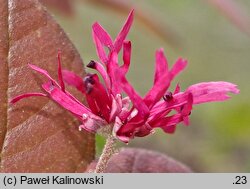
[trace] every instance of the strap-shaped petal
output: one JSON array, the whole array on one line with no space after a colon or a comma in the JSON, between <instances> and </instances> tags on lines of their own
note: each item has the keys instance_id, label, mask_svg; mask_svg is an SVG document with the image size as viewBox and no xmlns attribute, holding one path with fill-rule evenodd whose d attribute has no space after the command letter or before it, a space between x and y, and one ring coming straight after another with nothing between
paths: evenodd
<instances>
[{"instance_id":1,"label":"strap-shaped petal","mask_svg":"<svg viewBox=\"0 0 250 189\"><path fill-rule=\"evenodd\" d=\"M41 68L36 66L37 65L29 64L28 64L30 68L34 70L48 78L52 83L53 81L53 84L59 86L57 82L51 77L47 71Z\"/></svg>"},{"instance_id":2,"label":"strap-shaped petal","mask_svg":"<svg viewBox=\"0 0 250 189\"><path fill-rule=\"evenodd\" d=\"M177 74L178 74L186 67L187 63L187 61L183 59L178 59L171 70L170 71L169 73L168 71L162 72L162 73L161 77L158 77L157 81L145 96L144 99L144 101L150 109L160 100L165 93L166 91L169 87L171 83L171 82ZM163 59L161 62L161 65L163 61L164 62L166 63ZM160 62L157 63L160 64Z\"/></svg>"},{"instance_id":3,"label":"strap-shaped petal","mask_svg":"<svg viewBox=\"0 0 250 189\"><path fill-rule=\"evenodd\" d=\"M107 47L112 49L113 47L113 42L110 36L106 30L97 22L92 25L92 29L94 33L95 36L100 40L101 44Z\"/></svg>"},{"instance_id":4,"label":"strap-shaped petal","mask_svg":"<svg viewBox=\"0 0 250 189\"><path fill-rule=\"evenodd\" d=\"M84 94L85 94L85 92L83 80L80 76L77 75L73 72L67 70L63 70L62 73L63 80L69 85L73 86L78 90Z\"/></svg>"},{"instance_id":5,"label":"strap-shaped petal","mask_svg":"<svg viewBox=\"0 0 250 189\"><path fill-rule=\"evenodd\" d=\"M62 91L65 92L65 86L62 75L62 71L61 60L61 53L62 52L58 51L58 78L61 88Z\"/></svg>"},{"instance_id":6,"label":"strap-shaped petal","mask_svg":"<svg viewBox=\"0 0 250 189\"><path fill-rule=\"evenodd\" d=\"M24 93L26 94L19 95L15 97L12 99L11 99L10 103L14 104L15 103L25 98L37 96L46 97L48 97L48 95L43 93Z\"/></svg>"},{"instance_id":7,"label":"strap-shaped petal","mask_svg":"<svg viewBox=\"0 0 250 189\"><path fill-rule=\"evenodd\" d=\"M134 107L138 110L138 114L140 114L142 118L143 117L147 117L149 114L149 110L148 108L141 97L140 96L134 89L127 80L122 70L117 69L115 73L116 73L116 77L119 82L119 84L123 91L128 95L130 99L133 104Z\"/></svg>"},{"instance_id":8,"label":"strap-shaped petal","mask_svg":"<svg viewBox=\"0 0 250 189\"><path fill-rule=\"evenodd\" d=\"M153 124L149 124L154 128L158 128L156 127L163 129L165 132L170 133L171 133L170 131L174 132L175 128L173 128L174 126L183 121L183 116L180 114L177 114L170 116L159 119Z\"/></svg>"},{"instance_id":9,"label":"strap-shaped petal","mask_svg":"<svg viewBox=\"0 0 250 189\"><path fill-rule=\"evenodd\" d=\"M100 60L103 64L106 64L108 60L108 58L106 54L105 50L101 42L94 32L92 30L92 35L94 43L96 47L96 51L98 56Z\"/></svg>"},{"instance_id":10,"label":"strap-shaped petal","mask_svg":"<svg viewBox=\"0 0 250 189\"><path fill-rule=\"evenodd\" d=\"M121 67L121 68L125 74L127 73L131 62L131 49L132 51L131 42L129 41L125 41L123 44L123 60L124 64Z\"/></svg>"},{"instance_id":11,"label":"strap-shaped petal","mask_svg":"<svg viewBox=\"0 0 250 189\"><path fill-rule=\"evenodd\" d=\"M219 81L217 82L205 82L196 84L189 87L186 91L188 93L192 93L193 97L194 104L198 104L207 102L218 101L223 101L229 99L228 93L232 93L237 94L239 93L239 90L236 85L228 82Z\"/></svg>"},{"instance_id":12,"label":"strap-shaped petal","mask_svg":"<svg viewBox=\"0 0 250 189\"><path fill-rule=\"evenodd\" d=\"M124 25L119 33L116 38L114 42L114 50L118 53L119 53L122 47L123 43L126 38L128 34L130 29L133 22L134 16L134 10L132 10L129 15Z\"/></svg>"},{"instance_id":13,"label":"strap-shaped petal","mask_svg":"<svg viewBox=\"0 0 250 189\"><path fill-rule=\"evenodd\" d=\"M168 72L168 63L166 57L165 57L163 49L160 49L156 51L155 60L156 58L155 63L155 71L154 80L154 84L158 82L158 81L161 77L163 75L167 72Z\"/></svg>"},{"instance_id":14,"label":"strap-shaped petal","mask_svg":"<svg viewBox=\"0 0 250 189\"><path fill-rule=\"evenodd\" d=\"M110 78L107 72L102 64L98 62L92 60L87 66L88 68L95 69L99 72L103 79L107 88L110 89L111 87L111 83Z\"/></svg>"},{"instance_id":15,"label":"strap-shaped petal","mask_svg":"<svg viewBox=\"0 0 250 189\"><path fill-rule=\"evenodd\" d=\"M42 88L51 96L49 97L64 108L71 112L71 113L75 115L81 120L83 114L91 114L90 110L82 104L81 104L73 99L68 95L65 93L60 89L55 86L51 85L51 83L49 82L42 84Z\"/></svg>"},{"instance_id":16,"label":"strap-shaped petal","mask_svg":"<svg viewBox=\"0 0 250 189\"><path fill-rule=\"evenodd\" d=\"M110 58L107 64L107 72L110 78L111 82L111 91L113 95L114 96L115 96L120 93L120 89L118 81L117 83L116 72L119 70L121 73L121 69L119 68L118 61L118 54L116 52L112 52L110 56Z\"/></svg>"}]
</instances>

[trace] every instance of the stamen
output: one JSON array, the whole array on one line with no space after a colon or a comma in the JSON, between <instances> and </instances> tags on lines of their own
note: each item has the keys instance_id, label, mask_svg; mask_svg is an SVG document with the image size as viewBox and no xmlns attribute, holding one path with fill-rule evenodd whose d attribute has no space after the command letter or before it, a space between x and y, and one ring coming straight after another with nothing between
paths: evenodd
<instances>
[{"instance_id":1,"label":"stamen","mask_svg":"<svg viewBox=\"0 0 250 189\"><path fill-rule=\"evenodd\" d=\"M164 100L168 102L172 100L173 98L172 92L167 92L163 97Z\"/></svg>"},{"instance_id":2,"label":"stamen","mask_svg":"<svg viewBox=\"0 0 250 189\"><path fill-rule=\"evenodd\" d=\"M95 69L96 68L96 64L95 61L91 60L89 63L88 65L87 63L87 67L90 68Z\"/></svg>"}]
</instances>

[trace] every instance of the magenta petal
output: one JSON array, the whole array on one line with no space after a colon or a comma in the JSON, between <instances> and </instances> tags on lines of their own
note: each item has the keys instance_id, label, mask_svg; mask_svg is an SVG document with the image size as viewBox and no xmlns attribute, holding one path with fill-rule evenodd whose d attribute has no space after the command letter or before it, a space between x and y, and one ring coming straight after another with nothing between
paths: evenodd
<instances>
[{"instance_id":1,"label":"magenta petal","mask_svg":"<svg viewBox=\"0 0 250 189\"><path fill-rule=\"evenodd\" d=\"M103 45L109 48L112 48L113 44L113 42L110 36L100 24L96 22L96 24L95 22L92 26L93 31L96 36L100 41Z\"/></svg>"},{"instance_id":2,"label":"magenta petal","mask_svg":"<svg viewBox=\"0 0 250 189\"><path fill-rule=\"evenodd\" d=\"M139 137L143 137L148 135L152 133L153 129L152 131L153 128L147 123L143 124L142 126L140 126L139 130L135 132L135 136Z\"/></svg>"},{"instance_id":3,"label":"magenta petal","mask_svg":"<svg viewBox=\"0 0 250 189\"><path fill-rule=\"evenodd\" d=\"M124 75L124 73L121 73L121 70L117 70L116 72L117 80L119 77L120 85L120 86L127 95L128 95L134 106L138 111L138 112L142 117L147 116L148 116L149 112L149 110L145 103L144 104L143 100L130 84L127 80Z\"/></svg>"},{"instance_id":4,"label":"magenta petal","mask_svg":"<svg viewBox=\"0 0 250 189\"><path fill-rule=\"evenodd\" d=\"M98 38L95 34L96 33L92 32L93 39L96 46L96 50L99 58L102 62L103 63L105 63L106 64L108 59L104 48L102 44Z\"/></svg>"},{"instance_id":5,"label":"magenta petal","mask_svg":"<svg viewBox=\"0 0 250 189\"><path fill-rule=\"evenodd\" d=\"M200 83L190 86L185 92L192 93L194 102L194 104L198 104L206 102L217 101L223 101L231 98L226 94L230 92L238 95L239 91L236 85L228 82L224 82L222 81L220 82L208 82Z\"/></svg>"},{"instance_id":6,"label":"magenta petal","mask_svg":"<svg viewBox=\"0 0 250 189\"><path fill-rule=\"evenodd\" d=\"M26 98L36 96L48 97L48 95L41 93L27 93L25 94L19 95L12 99L11 99L10 103L14 104L14 103L18 102L18 101L23 99Z\"/></svg>"},{"instance_id":7,"label":"magenta petal","mask_svg":"<svg viewBox=\"0 0 250 189\"><path fill-rule=\"evenodd\" d=\"M187 65L188 61L187 63L187 60L180 58L179 58L174 65L171 70L171 80L173 80L175 76L177 76L180 72L184 70Z\"/></svg>"},{"instance_id":8,"label":"magenta petal","mask_svg":"<svg viewBox=\"0 0 250 189\"><path fill-rule=\"evenodd\" d=\"M166 132L169 133L170 130L173 130L173 128L168 128L171 127L172 127L183 121L183 118L181 114L174 114L176 115L166 117L159 119L153 124L150 125L155 128L158 127L162 129Z\"/></svg>"},{"instance_id":9,"label":"magenta petal","mask_svg":"<svg viewBox=\"0 0 250 189\"><path fill-rule=\"evenodd\" d=\"M147 105L150 110L155 104L157 102L162 98L168 88L170 84L172 79L171 75L168 71L168 65L167 61L165 57L162 49L160 49L160 50L156 52L156 58L155 75L154 84L153 86L145 96L144 99L144 101Z\"/></svg>"},{"instance_id":10,"label":"magenta petal","mask_svg":"<svg viewBox=\"0 0 250 189\"><path fill-rule=\"evenodd\" d=\"M143 118L138 114L130 120L125 124L124 124L117 130L116 134L118 137L118 138L129 139L133 138L135 135L145 123L146 121L146 117L143 117Z\"/></svg>"},{"instance_id":11,"label":"magenta petal","mask_svg":"<svg viewBox=\"0 0 250 189\"><path fill-rule=\"evenodd\" d=\"M116 38L114 42L114 49L118 54L121 49L123 44L123 43L127 36L131 26L133 22L134 14L134 10L132 10L129 15L123 27Z\"/></svg>"},{"instance_id":12,"label":"magenta petal","mask_svg":"<svg viewBox=\"0 0 250 189\"><path fill-rule=\"evenodd\" d=\"M165 72L153 86L145 96L144 99L145 104L147 104L148 108L151 109L155 104L157 102L162 98L168 88L170 84L171 79L170 81L169 73L167 72Z\"/></svg>"},{"instance_id":13,"label":"magenta petal","mask_svg":"<svg viewBox=\"0 0 250 189\"><path fill-rule=\"evenodd\" d=\"M113 122L114 121L116 116L121 112L122 108L122 104L121 95L119 94L114 98L112 95L112 103L110 115L109 122Z\"/></svg>"},{"instance_id":14,"label":"magenta petal","mask_svg":"<svg viewBox=\"0 0 250 189\"><path fill-rule=\"evenodd\" d=\"M165 131L164 132L171 134L175 133L176 129L176 125L170 125L168 126L163 127L161 128Z\"/></svg>"},{"instance_id":15,"label":"magenta petal","mask_svg":"<svg viewBox=\"0 0 250 189\"><path fill-rule=\"evenodd\" d=\"M121 70L122 68L125 74L129 71L128 70L130 65L131 57L131 50L132 50L131 46L131 42L129 41L125 41L123 44L123 60L124 64L121 66Z\"/></svg>"},{"instance_id":16,"label":"magenta petal","mask_svg":"<svg viewBox=\"0 0 250 189\"><path fill-rule=\"evenodd\" d=\"M124 135L119 135L117 134L119 130L123 124L121 120L120 120L118 116L117 118L116 116L114 125L113 129L113 133L115 136L117 138L123 142L126 143L130 142L128 141L133 137L129 136L131 137Z\"/></svg>"},{"instance_id":17,"label":"magenta petal","mask_svg":"<svg viewBox=\"0 0 250 189\"><path fill-rule=\"evenodd\" d=\"M61 60L61 53L62 52L58 51L58 77L61 88L64 93L65 91L65 85L62 77L62 73Z\"/></svg>"},{"instance_id":18,"label":"magenta petal","mask_svg":"<svg viewBox=\"0 0 250 189\"><path fill-rule=\"evenodd\" d=\"M51 98L52 99L64 108L68 110L79 118L81 119L82 115L85 114L89 114L91 113L89 109L82 104L81 104L73 99L65 93L63 92L59 89L57 87L51 86L51 84L49 82L42 85L43 89L49 93Z\"/></svg>"},{"instance_id":19,"label":"magenta petal","mask_svg":"<svg viewBox=\"0 0 250 189\"><path fill-rule=\"evenodd\" d=\"M156 57L155 63L156 61L155 65L155 69L154 84L157 83L157 82L162 76L163 75L167 72L168 72L168 63L163 51L163 49L161 49L157 51L156 52L155 58Z\"/></svg>"},{"instance_id":20,"label":"magenta petal","mask_svg":"<svg viewBox=\"0 0 250 189\"><path fill-rule=\"evenodd\" d=\"M83 84L83 79L77 75L73 72L67 70L63 70L62 73L63 80L69 85L73 86L77 89L84 94L85 94L84 83Z\"/></svg>"},{"instance_id":21,"label":"magenta petal","mask_svg":"<svg viewBox=\"0 0 250 189\"><path fill-rule=\"evenodd\" d=\"M177 74L178 74L186 67L187 63L187 61L181 58L177 60L172 69L171 69L169 73L167 70L168 69L163 67L163 64L164 63L166 64L165 60L162 58L157 58L157 59L162 61L156 63L158 64L162 64L162 65L158 66L161 67L167 71L161 73L161 75L159 75L158 79L155 80L156 82L154 85L146 95L144 98L144 101L150 109L155 105L155 103L159 101L163 96L170 85L171 82ZM156 68L156 69L160 69L158 67L157 65ZM159 57L158 53L157 54Z\"/></svg>"},{"instance_id":22,"label":"magenta petal","mask_svg":"<svg viewBox=\"0 0 250 189\"><path fill-rule=\"evenodd\" d=\"M39 73L44 75L45 76L51 81L55 84L58 85L56 81L51 77L47 71L36 66L32 64L28 64L30 68L31 68Z\"/></svg>"},{"instance_id":23,"label":"magenta petal","mask_svg":"<svg viewBox=\"0 0 250 189\"><path fill-rule=\"evenodd\" d=\"M116 73L118 70L121 71L119 68L118 61L118 54L116 52L112 52L110 56L110 59L107 64L107 72L111 80L111 84L112 94L115 96L120 93L120 89L119 84L116 80L117 80L116 75Z\"/></svg>"},{"instance_id":24,"label":"magenta petal","mask_svg":"<svg viewBox=\"0 0 250 189\"><path fill-rule=\"evenodd\" d=\"M180 86L181 85L177 84L175 90L174 89L174 94L175 94L179 93L181 89L180 90Z\"/></svg>"},{"instance_id":25,"label":"magenta petal","mask_svg":"<svg viewBox=\"0 0 250 189\"><path fill-rule=\"evenodd\" d=\"M192 93L189 93L187 99L187 103L183 105L182 112L181 110L182 115L185 115L183 116L189 115L192 109L193 100L193 96Z\"/></svg>"},{"instance_id":26,"label":"magenta petal","mask_svg":"<svg viewBox=\"0 0 250 189\"><path fill-rule=\"evenodd\" d=\"M183 105L183 107L181 111L182 117L183 115L183 120L185 125L189 125L189 116L191 112L193 103L193 98L192 93L189 93L187 99L187 103Z\"/></svg>"},{"instance_id":27,"label":"magenta petal","mask_svg":"<svg viewBox=\"0 0 250 189\"><path fill-rule=\"evenodd\" d=\"M111 108L112 101L111 97L109 95L101 82L100 82L98 77L97 74L90 75L89 73L84 79L84 81L86 89L86 95L88 103L90 106L92 111L94 110L98 112L99 115L104 117L107 121L109 120L110 106ZM96 108L92 109L93 107L97 107L97 110Z\"/></svg>"}]
</instances>

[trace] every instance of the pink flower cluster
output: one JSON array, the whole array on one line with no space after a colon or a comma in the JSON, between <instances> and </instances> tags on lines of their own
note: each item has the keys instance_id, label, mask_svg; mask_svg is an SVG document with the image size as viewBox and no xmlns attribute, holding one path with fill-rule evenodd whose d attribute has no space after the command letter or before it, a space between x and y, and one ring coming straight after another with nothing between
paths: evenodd
<instances>
[{"instance_id":1,"label":"pink flower cluster","mask_svg":"<svg viewBox=\"0 0 250 189\"><path fill-rule=\"evenodd\" d=\"M229 92L237 94L239 91L236 85L224 81L199 83L189 87L182 93L178 84L173 93L168 90L172 80L187 66L187 61L180 57L170 69L167 60L162 49L156 51L154 83L152 87L143 98L140 96L126 79L126 74L129 68L131 59L131 41L125 41L133 21L134 12L132 10L122 28L114 41L101 25L97 23L93 24L93 37L100 63L92 60L86 67L94 69L102 76L104 82L100 82L97 74L88 74L83 78L70 71L61 69L60 54L58 54L58 82L53 79L46 71L33 65L28 65L34 70L48 78L48 81L41 85L46 93L28 93L16 97L10 102L14 103L24 98L32 96L43 96L51 99L69 111L82 122L79 128L92 132L99 132L104 130L109 127L115 137L126 143L135 136L142 137L150 134L156 128L161 128L167 133L174 133L177 124L181 122L188 126L189 122L189 118L193 105L207 102L218 101L223 101L231 98L226 94ZM76 88L85 95L88 104L88 108L68 92L65 88L65 83ZM121 66L118 62L118 54L122 52L123 62ZM127 97L122 97L121 92L126 92Z\"/></svg>"}]
</instances>

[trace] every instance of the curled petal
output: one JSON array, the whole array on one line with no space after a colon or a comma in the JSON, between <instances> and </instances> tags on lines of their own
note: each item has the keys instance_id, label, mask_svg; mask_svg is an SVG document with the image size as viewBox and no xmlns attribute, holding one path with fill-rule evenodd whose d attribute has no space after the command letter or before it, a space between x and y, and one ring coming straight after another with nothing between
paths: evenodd
<instances>
[{"instance_id":1,"label":"curled petal","mask_svg":"<svg viewBox=\"0 0 250 189\"><path fill-rule=\"evenodd\" d=\"M11 99L10 103L14 104L15 103L25 98L36 96L48 97L49 96L43 93L27 93L25 94L19 95L12 99Z\"/></svg>"},{"instance_id":2,"label":"curled petal","mask_svg":"<svg viewBox=\"0 0 250 189\"><path fill-rule=\"evenodd\" d=\"M218 81L220 82L205 82L196 84L189 87L186 91L188 93L192 93L193 97L194 104L198 104L207 102L218 101L223 101L231 98L226 94L230 92L236 94L240 93L239 92L239 90L236 85L228 82Z\"/></svg>"}]
</instances>

